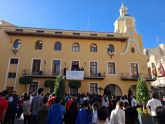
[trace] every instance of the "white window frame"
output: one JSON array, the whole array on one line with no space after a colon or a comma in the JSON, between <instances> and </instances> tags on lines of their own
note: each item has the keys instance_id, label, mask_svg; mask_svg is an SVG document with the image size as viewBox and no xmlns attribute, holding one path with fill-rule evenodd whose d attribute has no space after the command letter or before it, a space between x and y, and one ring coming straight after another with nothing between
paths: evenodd
<instances>
[{"instance_id":1,"label":"white window frame","mask_svg":"<svg viewBox=\"0 0 165 124\"><path fill-rule=\"evenodd\" d=\"M32 58L31 64L30 75L32 75L33 62L35 59L41 60L40 69L40 71L44 71L42 69L43 59L41 58Z\"/></svg>"},{"instance_id":2,"label":"white window frame","mask_svg":"<svg viewBox=\"0 0 165 124\"><path fill-rule=\"evenodd\" d=\"M99 89L99 82L89 82L89 90L88 90L91 95L91 93L90 88L91 84L97 84L97 86ZM99 94L99 90L98 88L97 90L97 94Z\"/></svg>"},{"instance_id":3,"label":"white window frame","mask_svg":"<svg viewBox=\"0 0 165 124\"><path fill-rule=\"evenodd\" d=\"M89 67L88 65L89 69L88 72L89 70L89 78L91 76L90 73L90 63L92 62L96 62L97 64L97 75L98 77L98 73L102 73L100 72L99 71L99 63L97 59L96 61L94 60L90 61L89 62Z\"/></svg>"},{"instance_id":4,"label":"white window frame","mask_svg":"<svg viewBox=\"0 0 165 124\"><path fill-rule=\"evenodd\" d=\"M136 63L138 66L138 72L140 75L140 71L139 66L140 66L139 62L129 62L130 75L131 78L131 72L132 74L131 69L131 65L132 63Z\"/></svg>"},{"instance_id":5,"label":"white window frame","mask_svg":"<svg viewBox=\"0 0 165 124\"><path fill-rule=\"evenodd\" d=\"M79 67L81 67L81 65L80 60L71 60L70 63L70 71L72 68L72 62L74 61L78 61L79 63Z\"/></svg>"},{"instance_id":6,"label":"white window frame","mask_svg":"<svg viewBox=\"0 0 165 124\"><path fill-rule=\"evenodd\" d=\"M62 62L61 59L56 59L52 59L51 66L50 75L54 75L52 73L53 65L53 61L55 60L59 60L60 62L60 73L59 73L61 76L61 66Z\"/></svg>"},{"instance_id":7,"label":"white window frame","mask_svg":"<svg viewBox=\"0 0 165 124\"><path fill-rule=\"evenodd\" d=\"M117 68L116 61L107 61L107 75L117 75ZM115 63L115 74L109 74L108 71L108 63L110 63L111 62Z\"/></svg>"}]
</instances>

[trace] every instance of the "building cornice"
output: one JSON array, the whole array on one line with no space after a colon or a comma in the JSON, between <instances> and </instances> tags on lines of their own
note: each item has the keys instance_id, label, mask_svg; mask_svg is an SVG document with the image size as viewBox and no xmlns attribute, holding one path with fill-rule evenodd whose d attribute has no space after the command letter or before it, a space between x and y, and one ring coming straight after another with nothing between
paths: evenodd
<instances>
[{"instance_id":1,"label":"building cornice","mask_svg":"<svg viewBox=\"0 0 165 124\"><path fill-rule=\"evenodd\" d=\"M60 38L75 39L82 39L97 40L108 40L119 41L123 41L123 42L128 40L128 37L122 37L112 36L114 35L110 36L88 36L80 35L76 36L78 35L61 34L46 33L42 32L44 33L36 32L29 32L19 31L15 31L5 30L5 31L8 35L19 36L26 36L41 37L45 37L56 38Z\"/></svg>"}]
</instances>

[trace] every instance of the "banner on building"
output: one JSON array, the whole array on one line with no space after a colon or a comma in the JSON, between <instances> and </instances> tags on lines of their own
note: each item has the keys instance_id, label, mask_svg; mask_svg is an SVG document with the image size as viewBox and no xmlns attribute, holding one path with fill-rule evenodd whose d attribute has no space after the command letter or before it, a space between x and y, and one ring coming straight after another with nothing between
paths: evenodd
<instances>
[{"instance_id":1,"label":"banner on building","mask_svg":"<svg viewBox=\"0 0 165 124\"><path fill-rule=\"evenodd\" d=\"M66 71L66 79L69 80L83 80L84 78L84 71Z\"/></svg>"}]
</instances>

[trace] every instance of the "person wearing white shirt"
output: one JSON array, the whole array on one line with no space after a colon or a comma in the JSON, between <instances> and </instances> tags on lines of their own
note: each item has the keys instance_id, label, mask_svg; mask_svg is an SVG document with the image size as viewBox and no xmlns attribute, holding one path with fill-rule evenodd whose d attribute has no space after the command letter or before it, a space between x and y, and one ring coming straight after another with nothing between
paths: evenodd
<instances>
[{"instance_id":1,"label":"person wearing white shirt","mask_svg":"<svg viewBox=\"0 0 165 124\"><path fill-rule=\"evenodd\" d=\"M152 99L151 99L148 101L146 106L152 117L152 120L153 124L156 124L156 115L157 117L156 112L156 108L163 105L161 103L158 99L155 98L157 98L157 94L155 93L152 94Z\"/></svg>"},{"instance_id":2,"label":"person wearing white shirt","mask_svg":"<svg viewBox=\"0 0 165 124\"><path fill-rule=\"evenodd\" d=\"M92 105L93 114L92 117L92 124L96 124L98 119L97 115L97 111L100 106L100 103L98 102L94 102Z\"/></svg>"},{"instance_id":3,"label":"person wearing white shirt","mask_svg":"<svg viewBox=\"0 0 165 124\"><path fill-rule=\"evenodd\" d=\"M134 95L131 100L131 107L135 107L136 105L136 101Z\"/></svg>"},{"instance_id":4,"label":"person wearing white shirt","mask_svg":"<svg viewBox=\"0 0 165 124\"><path fill-rule=\"evenodd\" d=\"M109 101L108 96L104 95L102 98L102 106L104 106L108 108L109 106Z\"/></svg>"},{"instance_id":5,"label":"person wearing white shirt","mask_svg":"<svg viewBox=\"0 0 165 124\"><path fill-rule=\"evenodd\" d=\"M122 110L123 106L123 102L122 101L118 101L116 105L116 107L111 113L110 120L110 124L125 124L125 112Z\"/></svg>"}]
</instances>

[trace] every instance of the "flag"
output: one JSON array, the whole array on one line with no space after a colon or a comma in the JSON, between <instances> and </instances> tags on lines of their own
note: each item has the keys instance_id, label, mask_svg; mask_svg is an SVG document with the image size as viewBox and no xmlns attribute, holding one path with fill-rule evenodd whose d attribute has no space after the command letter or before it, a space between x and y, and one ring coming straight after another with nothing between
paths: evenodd
<instances>
[{"instance_id":1,"label":"flag","mask_svg":"<svg viewBox=\"0 0 165 124\"><path fill-rule=\"evenodd\" d=\"M165 71L163 66L161 62L159 68L160 69L158 69L160 74L162 75L160 76L165 76Z\"/></svg>"},{"instance_id":2,"label":"flag","mask_svg":"<svg viewBox=\"0 0 165 124\"><path fill-rule=\"evenodd\" d=\"M156 67L154 63L152 63L152 73L155 78L157 77L157 72Z\"/></svg>"}]
</instances>

